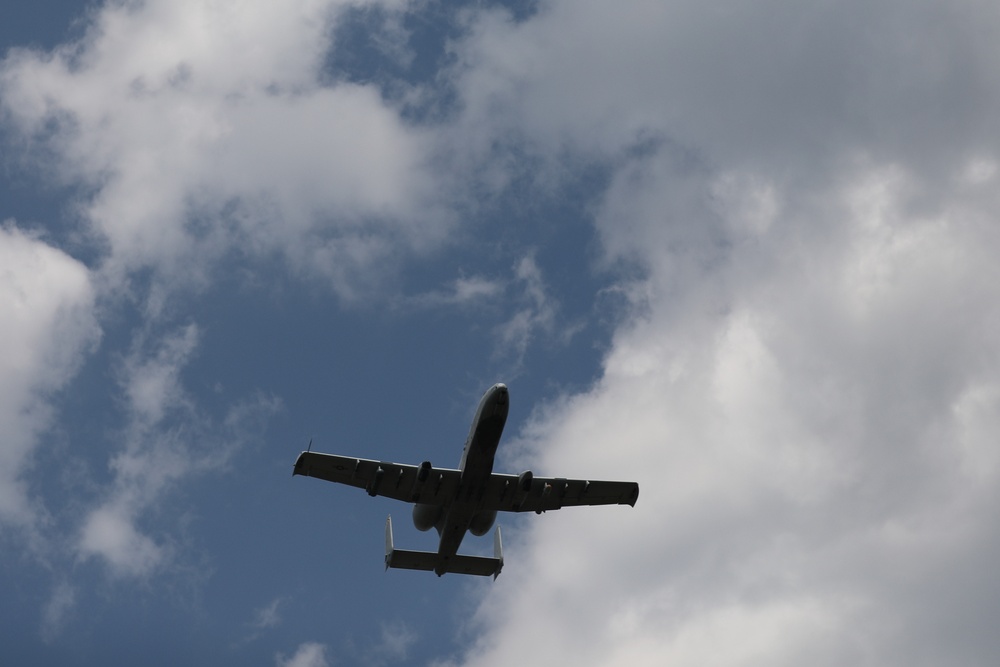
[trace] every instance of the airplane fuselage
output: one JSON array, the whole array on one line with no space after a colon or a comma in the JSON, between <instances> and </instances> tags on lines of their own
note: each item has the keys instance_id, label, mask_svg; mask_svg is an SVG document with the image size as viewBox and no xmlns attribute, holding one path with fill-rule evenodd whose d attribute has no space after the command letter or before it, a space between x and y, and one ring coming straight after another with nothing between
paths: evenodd
<instances>
[{"instance_id":1,"label":"airplane fuselage","mask_svg":"<svg viewBox=\"0 0 1000 667\"><path fill-rule=\"evenodd\" d=\"M493 471L494 459L509 411L509 399L507 387L499 382L487 390L480 402L467 439L460 463L461 479L459 490L455 498L444 510L443 515L436 526L440 535L439 554L441 561L439 575L447 570L447 560L456 554L466 533L472 528L475 533L481 535L488 531L496 516L496 511L483 514L480 505L488 481Z\"/></svg>"}]
</instances>

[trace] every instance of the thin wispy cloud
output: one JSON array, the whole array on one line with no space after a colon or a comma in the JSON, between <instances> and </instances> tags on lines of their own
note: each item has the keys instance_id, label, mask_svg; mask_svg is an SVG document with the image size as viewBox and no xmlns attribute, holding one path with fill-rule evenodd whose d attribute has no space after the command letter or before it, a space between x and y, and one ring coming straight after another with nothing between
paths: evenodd
<instances>
[{"instance_id":1,"label":"thin wispy cloud","mask_svg":"<svg viewBox=\"0 0 1000 667\"><path fill-rule=\"evenodd\" d=\"M517 310L503 323L496 328L500 352L510 355L515 359L514 368L519 369L522 365L529 347L539 337L566 341L576 331L573 325L558 322L560 307L557 298L553 295L544 278L541 269L532 254L528 254L518 261L514 269L514 277L510 289L516 296L511 301L518 304Z\"/></svg>"},{"instance_id":2,"label":"thin wispy cloud","mask_svg":"<svg viewBox=\"0 0 1000 667\"><path fill-rule=\"evenodd\" d=\"M481 276L463 276L454 280L443 289L424 293L409 297L405 301L405 305L413 307L449 307L453 306L468 307L490 303L503 293L504 285L501 281Z\"/></svg>"},{"instance_id":3,"label":"thin wispy cloud","mask_svg":"<svg viewBox=\"0 0 1000 667\"><path fill-rule=\"evenodd\" d=\"M41 637L46 641L52 641L58 637L63 627L72 613L76 604L76 592L70 584L64 581L58 583L54 588L50 597L43 609L42 616Z\"/></svg>"},{"instance_id":4,"label":"thin wispy cloud","mask_svg":"<svg viewBox=\"0 0 1000 667\"><path fill-rule=\"evenodd\" d=\"M281 654L276 657L275 662L276 667L328 667L331 663L327 661L326 657L327 649L325 645L315 642L308 642L299 646L294 654L287 658Z\"/></svg>"},{"instance_id":5,"label":"thin wispy cloud","mask_svg":"<svg viewBox=\"0 0 1000 667\"><path fill-rule=\"evenodd\" d=\"M225 420L216 424L198 408L181 381L180 374L196 352L199 334L196 325L187 325L168 333L149 347L141 335L130 354L122 361L119 386L127 402L127 425L121 435L124 447L110 459L109 466L114 478L108 494L84 519L76 547L83 558L100 557L109 567L112 574L130 577L146 577L163 567L173 556L170 538L157 539L140 529L142 518L186 478L224 469L232 456L251 440L250 429L276 412L281 405L275 399L261 396L231 406Z\"/></svg>"}]
</instances>

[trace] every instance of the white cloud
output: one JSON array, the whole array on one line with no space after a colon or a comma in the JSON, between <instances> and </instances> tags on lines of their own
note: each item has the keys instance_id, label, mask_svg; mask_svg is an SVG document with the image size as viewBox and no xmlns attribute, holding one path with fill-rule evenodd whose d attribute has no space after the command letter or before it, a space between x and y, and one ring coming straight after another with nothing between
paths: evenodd
<instances>
[{"instance_id":1,"label":"white cloud","mask_svg":"<svg viewBox=\"0 0 1000 667\"><path fill-rule=\"evenodd\" d=\"M327 647L322 644L314 642L307 642L299 646L294 655L286 659L281 653L277 656L275 661L276 667L328 667L329 663L326 658Z\"/></svg>"},{"instance_id":2,"label":"white cloud","mask_svg":"<svg viewBox=\"0 0 1000 667\"><path fill-rule=\"evenodd\" d=\"M220 424L199 413L181 382L179 375L197 349L198 327L192 323L150 343L141 334L130 355L123 361L120 380L123 394L127 399L127 425L122 435L125 445L108 463L114 477L105 496L85 517L76 544L77 553L84 558L99 557L115 576L146 577L163 569L175 556L170 537L170 525L160 525L162 535L158 541L144 531L150 513L176 485L193 476L212 470L224 469L235 452L254 438L254 426L280 408L277 400L261 396L233 405Z\"/></svg>"},{"instance_id":3,"label":"white cloud","mask_svg":"<svg viewBox=\"0 0 1000 667\"><path fill-rule=\"evenodd\" d=\"M12 524L36 531L44 517L44 510L31 499L25 476L31 465L31 455L52 419L50 396L63 387L74 374L84 355L98 340L100 332L94 317L94 290L86 267L54 248L8 224L0 228L0 312L4 315L0 332L0 420L4 425L4 436L0 445L0 524Z\"/></svg>"},{"instance_id":4,"label":"white cloud","mask_svg":"<svg viewBox=\"0 0 1000 667\"><path fill-rule=\"evenodd\" d=\"M528 136L535 150L553 156L560 145L611 155L649 139L668 140L737 169L749 163L801 170L788 175L821 175L840 151L877 150L880 160L894 153L936 169L967 160L970 147L988 161L997 148L997 120L982 110L995 102L991 63L996 50L996 20L973 1L942 4L931 1L827 2L797 5L727 0L708 9L695 0L675 0L667 3L629 2L627 10L595 1L544 3L532 19L518 24L501 11L475 15L470 38L454 45L461 65L456 72L466 111L463 139L485 147L498 137ZM931 126L941 132L911 141Z\"/></svg>"},{"instance_id":5,"label":"white cloud","mask_svg":"<svg viewBox=\"0 0 1000 667\"><path fill-rule=\"evenodd\" d=\"M875 244L867 236L868 219L854 219L851 240L838 252L814 245L793 261L754 275L742 274L741 257L700 276L730 303L726 310L702 309L702 299L677 314L675 300L652 279L646 316L619 331L597 388L539 413L525 436L536 456L529 465L541 474L637 479L642 487L637 507L567 510L535 518L519 552L509 549L505 580L482 602L479 620L484 637L467 652L462 665L498 665L516 659L519 646L531 645L534 658L586 664L659 664L671 662L723 664L930 664L995 651L981 621L975 585L997 590L996 577L965 574L984 546L995 556L999 535L989 514L997 499L995 438L985 436L1000 414L1000 401L983 376L996 380L998 343L990 333L998 320L997 278L981 236L966 229L942 237L909 220L895 220L886 232L893 241ZM872 294L871 282L853 275L867 261L894 278ZM966 265L943 274L938 263L958 252ZM940 607L936 583L954 582L948 605Z\"/></svg>"},{"instance_id":6,"label":"white cloud","mask_svg":"<svg viewBox=\"0 0 1000 667\"><path fill-rule=\"evenodd\" d=\"M138 532L134 524L136 509L128 508L123 499L93 510L86 519L81 534L79 548L81 553L87 556L98 555L104 558L114 573L130 576L140 576L147 575L163 562L165 556L163 547L154 543L152 539Z\"/></svg>"},{"instance_id":7,"label":"white cloud","mask_svg":"<svg viewBox=\"0 0 1000 667\"><path fill-rule=\"evenodd\" d=\"M304 273L325 278L345 297L376 285L386 268L373 269L375 262L437 245L449 224L426 168L433 155L426 132L404 123L373 88L348 84L324 85L321 70L337 12L348 3L325 0L299 0L281 5L184 2L109 3L97 10L85 37L50 54L20 50L9 54L0 71L0 87L9 125L25 140L37 142L52 159L42 166L62 181L84 185L92 192L81 207L98 240L110 250L103 269L114 285L132 269L152 267L172 283L204 282L216 261L227 255L269 257L277 252Z\"/></svg>"},{"instance_id":8,"label":"white cloud","mask_svg":"<svg viewBox=\"0 0 1000 667\"><path fill-rule=\"evenodd\" d=\"M514 25L495 12L474 20L473 37L456 47L465 67L456 78L467 107L462 131L485 144L515 134L554 163L571 155L604 158L614 171L594 215L606 260L640 267L642 275L625 286L635 308L616 333L599 382L586 394L563 398L538 411L521 437L522 462L541 474L637 479L641 488L637 507L566 510L533 518L525 535L511 538L505 573L481 603L475 626L482 634L461 658L461 665L500 665L521 659L527 645L533 660L587 665L688 663L730 665L846 664L885 665L984 664L1000 656L1000 647L985 618L997 613L1000 582L986 563L1000 555L1000 532L990 515L998 497L994 427L1000 414L1000 277L995 260L1000 244L996 213L997 86L987 75L999 44L966 36L1000 33L996 18L973 3L779 7L770 3L635 3L629 7L553 1L529 21Z\"/></svg>"}]
</instances>

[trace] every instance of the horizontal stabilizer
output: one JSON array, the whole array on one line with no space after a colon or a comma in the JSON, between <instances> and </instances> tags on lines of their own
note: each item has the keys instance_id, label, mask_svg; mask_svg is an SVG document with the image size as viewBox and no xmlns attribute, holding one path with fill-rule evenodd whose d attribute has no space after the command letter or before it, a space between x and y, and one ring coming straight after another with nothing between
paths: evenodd
<instances>
[{"instance_id":1,"label":"horizontal stabilizer","mask_svg":"<svg viewBox=\"0 0 1000 667\"><path fill-rule=\"evenodd\" d=\"M393 549L391 516L386 523L386 553L385 560L386 568L433 571L440 576L446 573L453 573L497 577L503 566L502 548L500 540L499 527L497 527L494 543L495 558L460 555L443 558L436 552L401 550Z\"/></svg>"}]
</instances>

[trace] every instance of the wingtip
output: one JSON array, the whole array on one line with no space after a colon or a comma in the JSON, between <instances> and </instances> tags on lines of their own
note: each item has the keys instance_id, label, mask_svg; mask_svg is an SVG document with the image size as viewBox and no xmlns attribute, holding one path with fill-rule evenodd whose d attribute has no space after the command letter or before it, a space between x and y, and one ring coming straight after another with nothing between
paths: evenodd
<instances>
[{"instance_id":1,"label":"wingtip","mask_svg":"<svg viewBox=\"0 0 1000 667\"><path fill-rule=\"evenodd\" d=\"M293 466L293 476L305 474L301 470L303 466L302 459L303 455L307 454L307 451L302 451L298 456Z\"/></svg>"}]
</instances>

